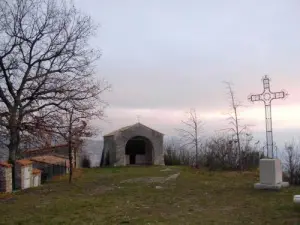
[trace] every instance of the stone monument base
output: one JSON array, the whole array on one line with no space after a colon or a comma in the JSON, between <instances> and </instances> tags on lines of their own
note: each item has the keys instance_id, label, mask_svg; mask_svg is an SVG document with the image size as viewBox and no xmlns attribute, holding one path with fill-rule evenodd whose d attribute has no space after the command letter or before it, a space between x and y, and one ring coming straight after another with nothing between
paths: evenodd
<instances>
[{"instance_id":1,"label":"stone monument base","mask_svg":"<svg viewBox=\"0 0 300 225\"><path fill-rule=\"evenodd\" d=\"M261 159L260 162L260 182L254 184L254 188L257 189L261 189L278 190L282 188L283 187L288 187L290 183L286 182L282 182L282 174L281 161L278 159Z\"/></svg>"},{"instance_id":2,"label":"stone monument base","mask_svg":"<svg viewBox=\"0 0 300 225\"><path fill-rule=\"evenodd\" d=\"M274 184L275 185L270 184L256 183L255 182L254 187L255 189L268 190L278 190L282 188L290 186L289 185L289 183L287 182L280 182L282 183Z\"/></svg>"},{"instance_id":3,"label":"stone monument base","mask_svg":"<svg viewBox=\"0 0 300 225\"><path fill-rule=\"evenodd\" d=\"M300 195L294 195L293 202L297 204L299 204L300 202Z\"/></svg>"}]
</instances>

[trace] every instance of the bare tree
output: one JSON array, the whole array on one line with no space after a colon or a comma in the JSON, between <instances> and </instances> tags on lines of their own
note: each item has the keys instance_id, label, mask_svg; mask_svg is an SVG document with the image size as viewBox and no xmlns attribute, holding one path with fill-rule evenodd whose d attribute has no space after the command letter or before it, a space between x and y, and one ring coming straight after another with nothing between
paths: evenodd
<instances>
[{"instance_id":1,"label":"bare tree","mask_svg":"<svg viewBox=\"0 0 300 225\"><path fill-rule=\"evenodd\" d=\"M300 167L300 163L299 146L296 145L294 139L292 142L288 143L285 144L285 151L284 158L284 162L283 164L286 171L288 173L289 181L292 184L298 184L299 180Z\"/></svg>"},{"instance_id":2,"label":"bare tree","mask_svg":"<svg viewBox=\"0 0 300 225\"><path fill-rule=\"evenodd\" d=\"M0 0L0 119L0 125L5 128L8 140L9 158L14 164L18 152L21 138L21 133L26 131L34 116L42 110L48 110L62 107L65 102L80 103L99 95L105 88L98 89L104 85L95 79L95 62L100 56L100 52L90 47L88 42L91 36L95 34L96 27L90 17L81 13L67 0Z\"/></svg>"},{"instance_id":3,"label":"bare tree","mask_svg":"<svg viewBox=\"0 0 300 225\"><path fill-rule=\"evenodd\" d=\"M227 92L230 104L229 103L230 110L228 114L228 118L227 119L229 122L230 127L225 129L233 133L233 136L236 142L237 142L237 146L239 158L239 164L240 170L243 170L242 161L242 154L241 156L242 151L241 146L241 134L249 127L246 125L241 125L240 122L241 120L239 116L239 111L242 106L242 105L236 98L236 96L232 88L232 84L229 82L224 82L226 85L228 92Z\"/></svg>"},{"instance_id":4,"label":"bare tree","mask_svg":"<svg viewBox=\"0 0 300 225\"><path fill-rule=\"evenodd\" d=\"M62 124L55 127L54 128L61 137L68 142L68 146L69 166L69 183L72 183L73 168L76 167L76 161L78 149L80 148L81 144L81 138L84 137L88 137L92 136L92 133L87 125L86 121L82 119L87 119L83 116L79 116L74 113L74 109L70 109L72 110L66 112L65 115L64 119L62 119Z\"/></svg>"},{"instance_id":5,"label":"bare tree","mask_svg":"<svg viewBox=\"0 0 300 225\"><path fill-rule=\"evenodd\" d=\"M69 182L72 183L73 167L76 167L76 160L79 149L82 147L83 137L91 137L97 134L97 129L91 126L88 122L94 119L102 119L104 115L103 114L103 108L98 104L96 95L94 98L87 99L83 102L79 102L79 105L77 101L73 102L64 102L59 108L55 107L51 110L43 110L39 112L39 116L34 117L39 120L39 127L38 132L43 133L54 135L63 141L68 143L69 169Z\"/></svg>"},{"instance_id":6,"label":"bare tree","mask_svg":"<svg viewBox=\"0 0 300 225\"><path fill-rule=\"evenodd\" d=\"M195 109L190 109L190 110L187 114L187 119L181 123L186 127L181 129L177 129L181 138L181 140L184 144L183 143L183 147L191 147L195 149L196 155L196 164L198 167L199 153L201 141L201 137L200 134L203 128L203 122L198 118L197 113Z\"/></svg>"}]
</instances>

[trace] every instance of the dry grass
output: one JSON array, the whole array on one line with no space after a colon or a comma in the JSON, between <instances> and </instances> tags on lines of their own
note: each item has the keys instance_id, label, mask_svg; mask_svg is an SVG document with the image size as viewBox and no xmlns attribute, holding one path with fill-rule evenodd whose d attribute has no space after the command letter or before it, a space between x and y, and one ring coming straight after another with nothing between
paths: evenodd
<instances>
[{"instance_id":1,"label":"dry grass","mask_svg":"<svg viewBox=\"0 0 300 225\"><path fill-rule=\"evenodd\" d=\"M167 225L200 224L208 225L213 224L267 224L278 225L289 224L293 225L300 224L300 210L293 205L292 199L294 194L300 194L300 188L293 187L284 189L278 192L274 191L253 190L253 184L257 179L257 173L217 172L198 171L193 169L172 167L172 171L162 172L162 167L134 167L127 168L85 169L77 172L74 184L69 185L66 179L56 180L42 187L28 190L14 194L11 201L0 201L0 224L96 224L110 225L119 224L163 224ZM167 176L178 172L181 169L180 175L177 179L162 183L149 182L121 183L125 180L142 177L158 177ZM158 184L163 189L155 189Z\"/></svg>"}]
</instances>

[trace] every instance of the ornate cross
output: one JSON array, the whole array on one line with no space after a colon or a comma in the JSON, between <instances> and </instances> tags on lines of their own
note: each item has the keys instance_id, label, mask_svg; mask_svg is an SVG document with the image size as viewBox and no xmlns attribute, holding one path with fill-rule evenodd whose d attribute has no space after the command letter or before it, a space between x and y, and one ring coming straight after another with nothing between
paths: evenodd
<instances>
[{"instance_id":1,"label":"ornate cross","mask_svg":"<svg viewBox=\"0 0 300 225\"><path fill-rule=\"evenodd\" d=\"M274 147L273 142L272 123L271 108L271 104L272 100L277 99L282 99L286 98L288 94L283 90L279 92L272 92L270 89L270 80L266 74L262 79L263 83L264 92L260 94L252 94L247 98L252 102L259 101L263 101L265 106L265 110L266 128L266 139L267 157L270 158L274 158L274 153L273 151Z\"/></svg>"}]
</instances>

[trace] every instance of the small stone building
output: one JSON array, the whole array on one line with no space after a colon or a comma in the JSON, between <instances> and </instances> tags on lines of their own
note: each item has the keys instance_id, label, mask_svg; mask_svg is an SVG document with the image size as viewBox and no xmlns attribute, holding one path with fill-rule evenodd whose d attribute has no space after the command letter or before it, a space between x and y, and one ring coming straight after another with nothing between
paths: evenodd
<instances>
[{"instance_id":1,"label":"small stone building","mask_svg":"<svg viewBox=\"0 0 300 225\"><path fill-rule=\"evenodd\" d=\"M32 178L33 162L27 159L20 159L22 160L17 160L15 165L16 167L16 189L26 189L31 187L32 185Z\"/></svg>"},{"instance_id":2,"label":"small stone building","mask_svg":"<svg viewBox=\"0 0 300 225\"><path fill-rule=\"evenodd\" d=\"M33 161L33 168L38 169L42 171L41 178L41 182L43 183L48 180L51 180L53 177L58 176L64 175L68 173L69 173L69 167L70 169L69 160L59 157L52 155L42 155L44 156L39 156L31 157L30 160Z\"/></svg>"},{"instance_id":3,"label":"small stone building","mask_svg":"<svg viewBox=\"0 0 300 225\"><path fill-rule=\"evenodd\" d=\"M38 169L33 168L32 173L32 187L37 187L41 185L41 175L42 171Z\"/></svg>"},{"instance_id":4,"label":"small stone building","mask_svg":"<svg viewBox=\"0 0 300 225\"><path fill-rule=\"evenodd\" d=\"M101 166L114 166L137 165L164 165L163 138L163 134L148 127L140 123L136 123L136 124L119 129L104 136L104 147L101 160Z\"/></svg>"},{"instance_id":5,"label":"small stone building","mask_svg":"<svg viewBox=\"0 0 300 225\"><path fill-rule=\"evenodd\" d=\"M6 162L0 162L0 192L12 192L12 165Z\"/></svg>"},{"instance_id":6,"label":"small stone building","mask_svg":"<svg viewBox=\"0 0 300 225\"><path fill-rule=\"evenodd\" d=\"M33 149L28 149L23 151L22 154L23 157L35 162L39 162L51 164L54 162L55 166L59 161L59 164L65 164L66 161L68 165L69 163L69 159L68 144L59 144L61 145L46 146L48 147ZM80 166L81 159L80 158L80 154L77 153L80 152L80 149L75 149L74 147L73 152L73 167L79 168Z\"/></svg>"}]
</instances>

